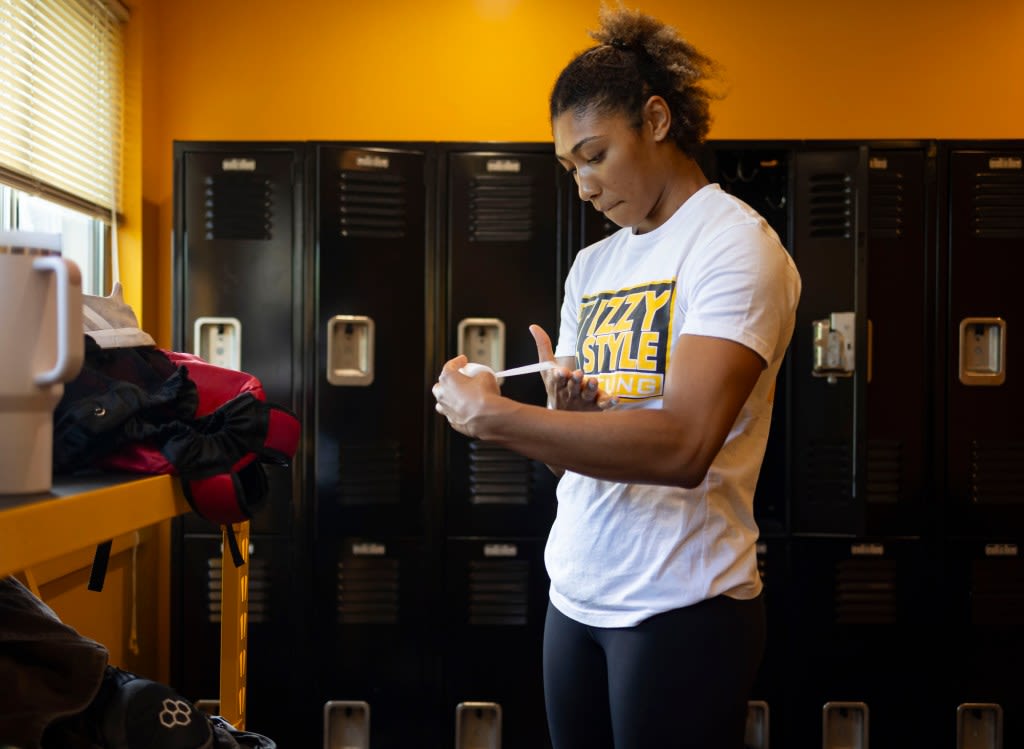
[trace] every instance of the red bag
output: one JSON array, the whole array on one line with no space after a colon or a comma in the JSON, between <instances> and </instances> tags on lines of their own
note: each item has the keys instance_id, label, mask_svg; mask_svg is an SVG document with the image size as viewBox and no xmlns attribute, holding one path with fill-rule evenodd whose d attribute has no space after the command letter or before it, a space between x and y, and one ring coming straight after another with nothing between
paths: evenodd
<instances>
[{"instance_id":1,"label":"red bag","mask_svg":"<svg viewBox=\"0 0 1024 749\"><path fill-rule=\"evenodd\" d=\"M251 374L215 366L194 355L163 350L150 346L102 349L87 335L85 361L79 376L67 386L54 415L54 468L56 473L95 468L141 473L165 473L178 475L185 495L196 514L221 526L249 520L267 499L266 463L287 465L296 453L301 427L294 412L266 401L261 382ZM227 537L236 566L244 564L232 532ZM93 575L101 581L105 566L101 547Z\"/></svg>"}]
</instances>

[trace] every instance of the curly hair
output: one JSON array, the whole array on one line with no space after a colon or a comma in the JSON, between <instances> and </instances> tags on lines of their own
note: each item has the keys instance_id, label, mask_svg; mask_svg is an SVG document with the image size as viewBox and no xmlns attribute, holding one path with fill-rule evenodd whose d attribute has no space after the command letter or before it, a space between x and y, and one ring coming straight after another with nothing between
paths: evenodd
<instances>
[{"instance_id":1,"label":"curly hair","mask_svg":"<svg viewBox=\"0 0 1024 749\"><path fill-rule=\"evenodd\" d=\"M612 9L602 6L599 16L601 28L589 34L598 44L577 55L558 76L550 97L550 115L552 121L568 109L578 113L590 110L606 113L624 112L635 128L641 127L643 107L651 96L660 95L667 103L672 115L669 137L686 153L693 155L695 148L705 140L711 125L710 102L715 97L704 83L718 77L718 65L679 36L675 29L639 11L624 8Z\"/></svg>"}]
</instances>

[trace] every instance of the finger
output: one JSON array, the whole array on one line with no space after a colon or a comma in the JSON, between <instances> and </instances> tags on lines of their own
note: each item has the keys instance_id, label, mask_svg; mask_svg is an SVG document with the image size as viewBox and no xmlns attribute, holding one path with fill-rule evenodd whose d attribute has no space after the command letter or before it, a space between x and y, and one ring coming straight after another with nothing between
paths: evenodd
<instances>
[{"instance_id":1,"label":"finger","mask_svg":"<svg viewBox=\"0 0 1024 749\"><path fill-rule=\"evenodd\" d=\"M449 360L444 364L441 375L438 379L442 379L447 375L456 375L460 377L466 377L457 371L468 363L468 357L462 354L461 354Z\"/></svg>"},{"instance_id":2,"label":"finger","mask_svg":"<svg viewBox=\"0 0 1024 749\"><path fill-rule=\"evenodd\" d=\"M584 377L581 370L575 370L567 381L568 389L570 393L573 397L580 397L582 390Z\"/></svg>"},{"instance_id":3,"label":"finger","mask_svg":"<svg viewBox=\"0 0 1024 749\"><path fill-rule=\"evenodd\" d=\"M585 382L581 391L581 398L587 401L591 401L595 400L598 394L598 383L596 379L592 378L588 378Z\"/></svg>"},{"instance_id":4,"label":"finger","mask_svg":"<svg viewBox=\"0 0 1024 749\"><path fill-rule=\"evenodd\" d=\"M550 337L542 327L536 324L529 325L529 330L536 344L538 357L538 361L547 361L554 360L554 353Z\"/></svg>"}]
</instances>

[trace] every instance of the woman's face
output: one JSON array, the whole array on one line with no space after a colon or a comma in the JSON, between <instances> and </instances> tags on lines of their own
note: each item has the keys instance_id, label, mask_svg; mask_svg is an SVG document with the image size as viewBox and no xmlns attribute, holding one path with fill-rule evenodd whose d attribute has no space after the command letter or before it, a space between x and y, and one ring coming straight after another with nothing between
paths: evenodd
<instances>
[{"instance_id":1,"label":"woman's face","mask_svg":"<svg viewBox=\"0 0 1024 749\"><path fill-rule=\"evenodd\" d=\"M604 114L590 110L580 113L567 110L555 118L552 125L556 157L568 172L573 174L582 200L591 202L595 208L620 227L634 227L637 233L648 232L669 217L658 210L665 187L664 165L658 163L658 141L650 124L646 119L639 130L633 127L625 115L620 113Z\"/></svg>"}]
</instances>

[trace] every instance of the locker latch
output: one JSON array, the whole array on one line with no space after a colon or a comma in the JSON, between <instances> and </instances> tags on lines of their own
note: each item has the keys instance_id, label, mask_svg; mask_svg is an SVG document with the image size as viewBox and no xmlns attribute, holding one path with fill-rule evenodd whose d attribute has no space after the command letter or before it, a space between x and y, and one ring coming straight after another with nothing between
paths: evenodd
<instances>
[{"instance_id":1,"label":"locker latch","mask_svg":"<svg viewBox=\"0 0 1024 749\"><path fill-rule=\"evenodd\" d=\"M835 384L839 377L851 377L855 370L855 332L856 318L853 312L832 313L828 319L812 321L813 337L813 359L812 376L826 378L830 384Z\"/></svg>"},{"instance_id":2,"label":"locker latch","mask_svg":"<svg viewBox=\"0 0 1024 749\"><path fill-rule=\"evenodd\" d=\"M497 318L474 317L461 320L457 327L457 353L466 355L469 361L484 364L496 372L505 369L505 323Z\"/></svg>"},{"instance_id":3,"label":"locker latch","mask_svg":"<svg viewBox=\"0 0 1024 749\"><path fill-rule=\"evenodd\" d=\"M959 327L959 379L962 384L972 386L995 386L1005 384L1006 338L1006 322L1000 317L969 317L962 320Z\"/></svg>"},{"instance_id":4,"label":"locker latch","mask_svg":"<svg viewBox=\"0 0 1024 749\"><path fill-rule=\"evenodd\" d=\"M241 370L241 337L242 327L239 319L232 317L221 317L203 316L196 319L193 326L193 334L194 354L210 363L223 368L237 370Z\"/></svg>"},{"instance_id":5,"label":"locker latch","mask_svg":"<svg viewBox=\"0 0 1024 749\"><path fill-rule=\"evenodd\" d=\"M368 386L373 383L375 358L374 351L374 320L368 316L354 315L334 315L327 323L327 366L326 377L329 384L337 386Z\"/></svg>"}]
</instances>

